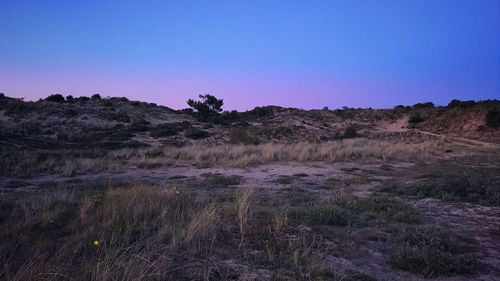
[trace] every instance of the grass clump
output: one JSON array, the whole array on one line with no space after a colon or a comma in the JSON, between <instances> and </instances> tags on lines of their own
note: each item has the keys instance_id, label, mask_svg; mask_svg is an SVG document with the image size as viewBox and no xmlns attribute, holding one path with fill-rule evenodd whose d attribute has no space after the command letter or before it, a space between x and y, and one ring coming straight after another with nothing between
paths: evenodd
<instances>
[{"instance_id":1,"label":"grass clump","mask_svg":"<svg viewBox=\"0 0 500 281\"><path fill-rule=\"evenodd\" d=\"M473 273L481 266L475 256L471 253L475 248L475 241L452 233L447 230L441 228L430 226L406 226L397 233L395 239L396 243L393 247L391 255L389 259L389 264L395 268L412 272L428 278L440 275L452 275Z\"/></svg>"},{"instance_id":2,"label":"grass clump","mask_svg":"<svg viewBox=\"0 0 500 281\"><path fill-rule=\"evenodd\" d=\"M500 178L491 173L460 173L445 175L425 180L407 185L390 185L378 188L382 192L394 193L399 195L416 196L422 198L432 197L451 202L466 202L479 204L500 206Z\"/></svg>"},{"instance_id":3,"label":"grass clump","mask_svg":"<svg viewBox=\"0 0 500 281\"><path fill-rule=\"evenodd\" d=\"M217 187L232 186L239 185L241 181L241 176L237 175L231 175L227 176L222 174L217 173L213 174L209 173L210 174L204 174L205 178L201 183L202 186L209 188Z\"/></svg>"},{"instance_id":4,"label":"grass clump","mask_svg":"<svg viewBox=\"0 0 500 281\"><path fill-rule=\"evenodd\" d=\"M274 183L280 184L284 185L291 184L294 182L294 178L292 176L280 175L280 176L272 181Z\"/></svg>"},{"instance_id":5,"label":"grass clump","mask_svg":"<svg viewBox=\"0 0 500 281\"><path fill-rule=\"evenodd\" d=\"M361 198L345 196L328 200L318 203L317 202L311 203L304 208L300 208L295 213L296 220L304 220L314 224L324 225L347 226L362 226L379 223L390 222L416 224L421 223L421 218L417 211L405 203L399 200L380 196L373 196L365 198Z\"/></svg>"}]
</instances>

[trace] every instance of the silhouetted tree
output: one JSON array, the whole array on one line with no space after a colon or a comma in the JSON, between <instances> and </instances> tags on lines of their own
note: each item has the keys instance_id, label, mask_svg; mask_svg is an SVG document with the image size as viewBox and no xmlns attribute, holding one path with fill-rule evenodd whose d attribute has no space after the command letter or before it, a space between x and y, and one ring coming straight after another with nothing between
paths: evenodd
<instances>
[{"instance_id":1,"label":"silhouetted tree","mask_svg":"<svg viewBox=\"0 0 500 281\"><path fill-rule=\"evenodd\" d=\"M190 107L194 109L200 120L208 121L214 117L218 116L219 113L222 112L223 99L218 99L214 96L208 94L204 95L199 95L200 101L196 101L192 99L188 99L187 103Z\"/></svg>"}]
</instances>

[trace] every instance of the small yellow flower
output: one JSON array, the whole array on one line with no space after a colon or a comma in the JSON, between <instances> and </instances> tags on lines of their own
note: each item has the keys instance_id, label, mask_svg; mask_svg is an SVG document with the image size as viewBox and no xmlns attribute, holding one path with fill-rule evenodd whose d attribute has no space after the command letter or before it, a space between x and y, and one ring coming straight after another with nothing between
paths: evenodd
<instances>
[{"instance_id":1,"label":"small yellow flower","mask_svg":"<svg viewBox=\"0 0 500 281\"><path fill-rule=\"evenodd\" d=\"M175 192L177 196L178 195L181 193L178 191Z\"/></svg>"},{"instance_id":2,"label":"small yellow flower","mask_svg":"<svg viewBox=\"0 0 500 281\"><path fill-rule=\"evenodd\" d=\"M96 240L94 240L93 243L97 248L100 244L100 241Z\"/></svg>"}]
</instances>

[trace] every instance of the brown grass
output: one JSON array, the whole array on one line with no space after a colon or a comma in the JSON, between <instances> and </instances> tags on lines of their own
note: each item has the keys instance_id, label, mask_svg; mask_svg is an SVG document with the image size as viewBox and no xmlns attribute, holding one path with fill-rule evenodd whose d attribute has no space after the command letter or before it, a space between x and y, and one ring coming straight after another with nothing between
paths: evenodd
<instances>
[{"instance_id":1,"label":"brown grass","mask_svg":"<svg viewBox=\"0 0 500 281\"><path fill-rule=\"evenodd\" d=\"M16 174L31 173L33 169L70 176L78 173L97 172L105 170L116 170L128 166L135 166L145 168L155 168L165 166L183 164L201 166L235 166L242 167L273 162L300 162L323 161L327 162L346 161L408 161L423 160L438 157L451 148L452 144L442 141L429 141L418 143L411 143L393 142L358 138L339 141L316 143L279 144L270 143L257 145L236 145L232 144L216 145L197 145L182 147L167 147L128 149L124 149L108 151L104 150L38 151L27 151L5 156L0 166L6 166L5 173Z\"/></svg>"}]
</instances>

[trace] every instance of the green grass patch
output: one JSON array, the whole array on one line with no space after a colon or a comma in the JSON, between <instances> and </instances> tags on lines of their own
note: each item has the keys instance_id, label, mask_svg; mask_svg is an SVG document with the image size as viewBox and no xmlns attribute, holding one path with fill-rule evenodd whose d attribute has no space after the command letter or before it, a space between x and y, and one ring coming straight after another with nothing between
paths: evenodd
<instances>
[{"instance_id":1,"label":"green grass patch","mask_svg":"<svg viewBox=\"0 0 500 281\"><path fill-rule=\"evenodd\" d=\"M387 222L392 222L413 224L417 224L421 222L421 218L417 211L403 201L391 198L379 196L374 196L366 198L348 197L337 198L320 202L309 203L304 206L298 207L293 214L297 221L305 221L314 224L325 225L348 226L364 226Z\"/></svg>"},{"instance_id":2,"label":"green grass patch","mask_svg":"<svg viewBox=\"0 0 500 281\"><path fill-rule=\"evenodd\" d=\"M427 278L442 275L456 275L469 274L475 272L480 268L480 264L477 259L472 253L476 246L475 241L465 237L457 235L445 229L432 226L406 226L396 233L395 242L389 259L389 263L392 267L418 274Z\"/></svg>"},{"instance_id":3,"label":"green grass patch","mask_svg":"<svg viewBox=\"0 0 500 281\"><path fill-rule=\"evenodd\" d=\"M488 205L500 206L500 177L492 173L483 172L485 173L463 173L444 175L428 178L418 182L406 185L389 185L378 188L380 192L392 193L400 195L415 196L422 198L426 198L430 197L452 202L465 202Z\"/></svg>"}]
</instances>

